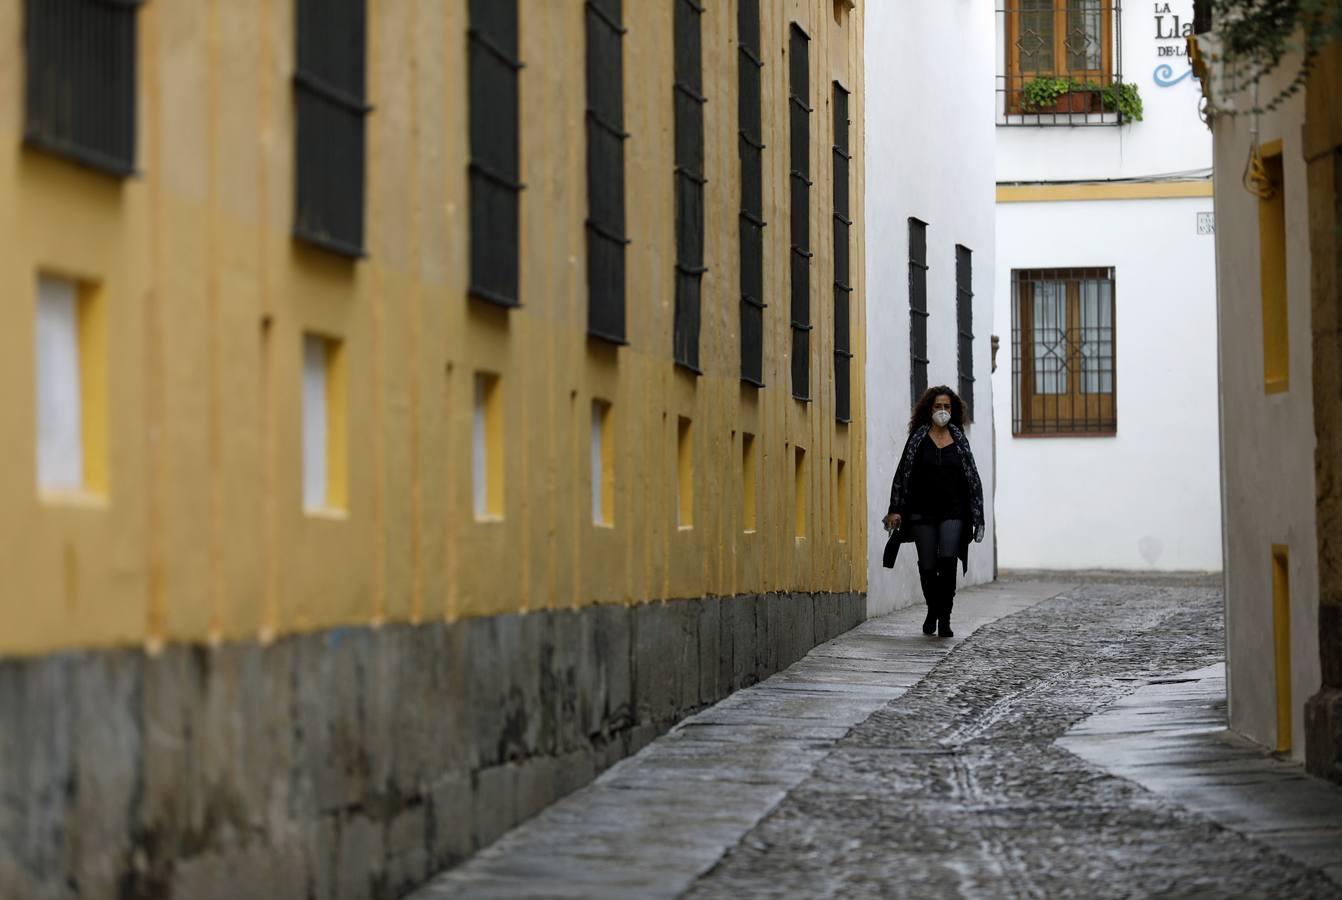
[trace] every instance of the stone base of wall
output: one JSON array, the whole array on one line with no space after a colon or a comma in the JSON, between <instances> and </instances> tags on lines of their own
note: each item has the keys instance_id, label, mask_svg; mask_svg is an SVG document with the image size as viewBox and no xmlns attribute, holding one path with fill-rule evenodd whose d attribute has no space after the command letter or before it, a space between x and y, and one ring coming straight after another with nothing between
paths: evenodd
<instances>
[{"instance_id":1,"label":"stone base of wall","mask_svg":"<svg viewBox=\"0 0 1342 900\"><path fill-rule=\"evenodd\" d=\"M1318 692L1307 701L1305 708L1305 748L1306 768L1312 774L1342 783L1342 605L1328 602L1331 598L1321 597L1319 612L1319 650L1322 684Z\"/></svg>"},{"instance_id":2,"label":"stone base of wall","mask_svg":"<svg viewBox=\"0 0 1342 900\"><path fill-rule=\"evenodd\" d=\"M1342 784L1342 689L1325 686L1307 701L1305 708L1306 768L1311 774L1337 782Z\"/></svg>"},{"instance_id":3,"label":"stone base of wall","mask_svg":"<svg viewBox=\"0 0 1342 900\"><path fill-rule=\"evenodd\" d=\"M207 900L215 898L393 898L457 862L647 743L686 715L791 664L813 648L865 619L865 596L849 593L755 595L501 616L457 623L334 629L261 645L179 646L153 656L130 650L85 652L0 662L0 897Z\"/></svg>"}]
</instances>

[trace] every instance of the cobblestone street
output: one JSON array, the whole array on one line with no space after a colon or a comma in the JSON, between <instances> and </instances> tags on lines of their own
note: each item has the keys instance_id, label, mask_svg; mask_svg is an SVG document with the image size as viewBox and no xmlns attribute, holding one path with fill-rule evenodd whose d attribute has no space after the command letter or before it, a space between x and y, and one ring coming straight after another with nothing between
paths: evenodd
<instances>
[{"instance_id":1,"label":"cobblestone street","mask_svg":"<svg viewBox=\"0 0 1342 900\"><path fill-rule=\"evenodd\" d=\"M1092 716L1145 688L1199 682L1188 674L1222 662L1222 602L1219 589L1171 579L1163 583L1003 585L961 592L955 641L939 641L916 634L921 611L907 610L872 622L822 647L792 669L703 713L425 890L422 896L929 897L1342 897L1342 792L1281 766L1257 750L1153 745L1158 754L1205 767L1232 764L1234 778L1206 781L1210 789L1280 777L1270 792L1314 799L1314 814L1292 799L1275 830L1299 826L1315 856L1289 856L1265 841L1092 762L1105 757L1104 727L1085 726ZM766 697L789 693L796 700L816 694L815 708L766 711ZM1206 721L1223 721L1223 698L1197 699L1185 703ZM869 708L849 710L847 729L815 711L854 702ZM736 748L735 755L693 750L696 730L719 731L699 743ZM1066 734L1100 733L1087 751L1067 749ZM825 685L841 686L846 670L861 702L840 691L825 696ZM807 666L826 665L830 674L805 685ZM1150 733L1198 733L1174 720ZM911 662L922 659L929 670L919 678Z\"/></svg>"}]
</instances>

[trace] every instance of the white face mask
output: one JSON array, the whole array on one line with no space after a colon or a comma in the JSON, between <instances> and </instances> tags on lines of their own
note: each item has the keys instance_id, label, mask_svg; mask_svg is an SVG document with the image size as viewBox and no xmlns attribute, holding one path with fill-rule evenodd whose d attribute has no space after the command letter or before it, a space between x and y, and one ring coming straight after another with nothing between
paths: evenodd
<instances>
[{"instance_id":1,"label":"white face mask","mask_svg":"<svg viewBox=\"0 0 1342 900\"><path fill-rule=\"evenodd\" d=\"M946 426L951 421L951 412L944 410L937 410L932 413L932 418L935 424L942 427Z\"/></svg>"}]
</instances>

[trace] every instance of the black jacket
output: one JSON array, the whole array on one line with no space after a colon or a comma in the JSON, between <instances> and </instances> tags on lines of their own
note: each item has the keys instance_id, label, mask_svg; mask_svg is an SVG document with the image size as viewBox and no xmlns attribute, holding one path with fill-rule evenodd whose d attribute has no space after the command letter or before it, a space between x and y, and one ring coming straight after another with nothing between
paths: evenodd
<instances>
[{"instance_id":1,"label":"black jacket","mask_svg":"<svg viewBox=\"0 0 1342 900\"><path fill-rule=\"evenodd\" d=\"M907 523L906 506L914 473L917 453L931 427L924 425L914 431L908 438L892 481L889 514L901 514L901 526L890 535L883 553L883 566L890 569L894 566L900 545L912 539ZM961 429L951 424L948 429L959 451L969 490L971 520L963 531L962 543L957 555L962 563L962 569L967 572L968 550L971 541L981 542L984 534L983 490L970 447Z\"/></svg>"}]
</instances>

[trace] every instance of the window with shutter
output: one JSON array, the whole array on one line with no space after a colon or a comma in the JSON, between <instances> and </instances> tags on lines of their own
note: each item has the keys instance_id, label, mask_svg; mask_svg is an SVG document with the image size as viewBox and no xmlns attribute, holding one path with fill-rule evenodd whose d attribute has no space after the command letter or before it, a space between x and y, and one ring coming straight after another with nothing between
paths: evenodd
<instances>
[{"instance_id":1,"label":"window with shutter","mask_svg":"<svg viewBox=\"0 0 1342 900\"><path fill-rule=\"evenodd\" d=\"M956 248L956 291L958 391L964 407L965 421L972 422L974 417L973 326L972 251L958 244Z\"/></svg>"},{"instance_id":2,"label":"window with shutter","mask_svg":"<svg viewBox=\"0 0 1342 900\"><path fill-rule=\"evenodd\" d=\"M797 24L793 23L790 30L789 59L791 261L792 394L795 399L810 401L810 361L809 340L811 330L809 300L809 272L811 257L809 223L809 192L811 184L809 165L810 142L809 67L809 38Z\"/></svg>"},{"instance_id":3,"label":"window with shutter","mask_svg":"<svg viewBox=\"0 0 1342 900\"><path fill-rule=\"evenodd\" d=\"M126 176L133 172L135 161L136 93L136 16L140 0L27 0L24 9L25 83L25 142L31 146L113 175Z\"/></svg>"},{"instance_id":4,"label":"window with shutter","mask_svg":"<svg viewBox=\"0 0 1342 900\"><path fill-rule=\"evenodd\" d=\"M1122 81L1121 54L1115 51L1122 46L1120 0L999 0L997 12L1006 41L998 78L998 92L1003 98L998 111L1010 117L999 124L1060 125L1121 124L1123 116L1090 116L1094 113L1117 113L1116 105L1102 89ZM1062 89L1040 92L1028 89L1032 82L1043 79Z\"/></svg>"},{"instance_id":5,"label":"window with shutter","mask_svg":"<svg viewBox=\"0 0 1342 900\"><path fill-rule=\"evenodd\" d=\"M588 217L586 221L588 261L588 331L590 336L618 344L626 344L625 299L625 265L626 231L624 142L628 136L624 130L622 40L626 29L622 26L622 0L585 0L586 52Z\"/></svg>"},{"instance_id":6,"label":"window with shutter","mask_svg":"<svg viewBox=\"0 0 1342 900\"><path fill-rule=\"evenodd\" d=\"M1114 269L1110 268L1012 270L1013 435L1039 434L1108 435L1116 434Z\"/></svg>"},{"instance_id":7,"label":"window with shutter","mask_svg":"<svg viewBox=\"0 0 1342 900\"><path fill-rule=\"evenodd\" d=\"M675 142L675 168L674 172L676 249L675 281L674 358L676 363L694 372L699 372L699 345L702 278L704 271L704 104L702 67L701 26L702 8L696 0L675 0L674 23L674 82L673 91Z\"/></svg>"},{"instance_id":8,"label":"window with shutter","mask_svg":"<svg viewBox=\"0 0 1342 900\"><path fill-rule=\"evenodd\" d=\"M296 109L296 209L294 230L297 237L330 251L355 258L364 255L365 119L371 108L365 101L366 69L366 0L297 0L297 66L294 77Z\"/></svg>"},{"instance_id":9,"label":"window with shutter","mask_svg":"<svg viewBox=\"0 0 1342 900\"><path fill-rule=\"evenodd\" d=\"M833 224L834 246L834 315L835 415L838 422L851 422L851 360L850 303L852 290L850 282L850 234L849 169L851 157L849 150L849 93L836 80L833 84L834 141L833 151L834 203Z\"/></svg>"},{"instance_id":10,"label":"window with shutter","mask_svg":"<svg viewBox=\"0 0 1342 900\"><path fill-rule=\"evenodd\" d=\"M927 223L911 217L908 221L909 227L909 281L911 402L916 404L928 387L927 321L929 316L927 304L927 274L926 239Z\"/></svg>"},{"instance_id":11,"label":"window with shutter","mask_svg":"<svg viewBox=\"0 0 1342 900\"><path fill-rule=\"evenodd\" d=\"M759 0L740 0L738 7L738 145L741 167L741 209L739 217L741 380L763 388L763 319L765 307L763 287L763 229L767 226L763 217L763 204L761 87L763 62L761 49Z\"/></svg>"},{"instance_id":12,"label":"window with shutter","mask_svg":"<svg viewBox=\"0 0 1342 900\"><path fill-rule=\"evenodd\" d=\"M519 148L519 110L518 5L517 0L470 0L469 52L470 152L470 293L479 299L505 306L519 306L519 194L521 190Z\"/></svg>"}]
</instances>

